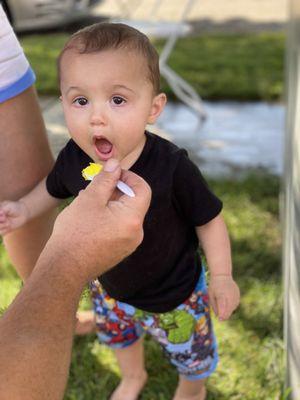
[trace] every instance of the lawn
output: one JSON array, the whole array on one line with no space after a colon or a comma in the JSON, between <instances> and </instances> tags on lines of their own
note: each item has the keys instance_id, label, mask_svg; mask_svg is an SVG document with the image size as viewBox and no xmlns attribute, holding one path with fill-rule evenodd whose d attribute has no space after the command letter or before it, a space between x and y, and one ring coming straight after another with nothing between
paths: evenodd
<instances>
[{"instance_id":1,"label":"lawn","mask_svg":"<svg viewBox=\"0 0 300 400\"><path fill-rule=\"evenodd\" d=\"M240 308L229 322L221 323L215 321L220 353L220 363L216 372L208 382L208 400L282 400L286 398L282 393L283 371L282 314L281 263L281 241L279 228L278 207L279 178L263 174L254 174L240 181L211 181L212 188L224 201L224 215L228 225L232 241L235 276L241 288L242 298ZM75 339L69 383L64 400L90 400L95 399L106 400L119 379L119 372L111 351L98 343L94 336ZM141 397L142 400L170 400L177 383L176 373L167 363L156 344L146 339L146 364L150 379ZM5 309L20 288L20 283L7 259L4 249L0 248L0 308ZM88 302L85 294L81 307L86 308Z\"/></svg>"},{"instance_id":2,"label":"lawn","mask_svg":"<svg viewBox=\"0 0 300 400\"><path fill-rule=\"evenodd\" d=\"M204 99L217 100L223 99L242 100L281 100L283 95L284 55L285 34L278 32L238 35L203 35L195 37L189 37L180 39L170 59L170 64L176 72L190 82ZM28 57L37 75L37 87L40 94L58 94L58 88L56 76L56 58L68 35L63 33L26 36L21 38L21 42ZM173 94L163 81L162 88L172 99ZM157 49L161 49L163 42L156 42Z\"/></svg>"}]
</instances>

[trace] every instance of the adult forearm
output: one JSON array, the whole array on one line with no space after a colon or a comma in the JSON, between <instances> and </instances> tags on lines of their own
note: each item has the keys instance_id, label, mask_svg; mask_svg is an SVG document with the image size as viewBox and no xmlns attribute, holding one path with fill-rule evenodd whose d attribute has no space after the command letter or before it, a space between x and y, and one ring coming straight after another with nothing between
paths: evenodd
<instances>
[{"instance_id":1,"label":"adult forearm","mask_svg":"<svg viewBox=\"0 0 300 400\"><path fill-rule=\"evenodd\" d=\"M6 366L0 370L0 399L25 400L62 399L67 379L71 353L72 340L75 322L75 314L84 282L79 279L67 273L67 264L76 262L63 253L53 252L50 245L43 253L26 284L9 309L0 320L0 365Z\"/></svg>"},{"instance_id":2,"label":"adult forearm","mask_svg":"<svg viewBox=\"0 0 300 400\"><path fill-rule=\"evenodd\" d=\"M61 212L56 221L52 235L41 255L31 275L19 295L0 320L0 400L62 400L68 373L76 311L82 289L85 283L114 266L136 249L143 239L143 220L150 203L151 191L148 185L138 176L128 171L122 172L122 179L133 189L136 196L132 198L125 195L119 195L115 189L121 174L119 163L115 160L108 160L102 173L95 177L93 181L72 203Z\"/></svg>"}]
</instances>

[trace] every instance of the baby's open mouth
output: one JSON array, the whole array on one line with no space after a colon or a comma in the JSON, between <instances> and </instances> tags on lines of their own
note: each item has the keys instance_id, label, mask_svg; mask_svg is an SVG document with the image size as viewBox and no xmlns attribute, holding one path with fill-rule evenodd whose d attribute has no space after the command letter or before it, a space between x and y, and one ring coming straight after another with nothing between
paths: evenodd
<instances>
[{"instance_id":1,"label":"baby's open mouth","mask_svg":"<svg viewBox=\"0 0 300 400\"><path fill-rule=\"evenodd\" d=\"M97 138L97 136L94 140L95 148L97 155L101 158L99 159L105 160L109 159L112 156L113 144L105 138L103 137Z\"/></svg>"}]
</instances>

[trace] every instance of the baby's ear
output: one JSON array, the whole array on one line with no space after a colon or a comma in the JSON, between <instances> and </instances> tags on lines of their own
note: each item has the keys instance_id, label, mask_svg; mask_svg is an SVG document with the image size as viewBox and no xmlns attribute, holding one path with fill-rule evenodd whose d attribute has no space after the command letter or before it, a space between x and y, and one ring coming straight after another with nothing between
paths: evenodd
<instances>
[{"instance_id":1,"label":"baby's ear","mask_svg":"<svg viewBox=\"0 0 300 400\"><path fill-rule=\"evenodd\" d=\"M165 93L160 93L153 98L151 109L150 112L148 119L148 124L152 124L156 122L157 119L163 110L165 105L167 101L167 98Z\"/></svg>"}]
</instances>

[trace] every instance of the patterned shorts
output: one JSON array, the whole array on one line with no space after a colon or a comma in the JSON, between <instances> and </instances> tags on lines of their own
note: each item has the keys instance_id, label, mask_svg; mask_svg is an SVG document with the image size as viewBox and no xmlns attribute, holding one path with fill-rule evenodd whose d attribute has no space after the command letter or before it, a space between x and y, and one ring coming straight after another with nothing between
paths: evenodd
<instances>
[{"instance_id":1,"label":"patterned shorts","mask_svg":"<svg viewBox=\"0 0 300 400\"><path fill-rule=\"evenodd\" d=\"M190 380L203 379L209 376L216 368L218 361L217 347L210 316L207 290L204 273L202 273L195 290L185 302L172 311L164 313L155 313L143 311L125 303L115 300L107 295L97 279L90 284L96 318L97 330L97 336L101 342L113 348L123 348L132 344L136 341L145 333L150 334L161 346L168 359L177 369L179 374Z\"/></svg>"}]
</instances>

